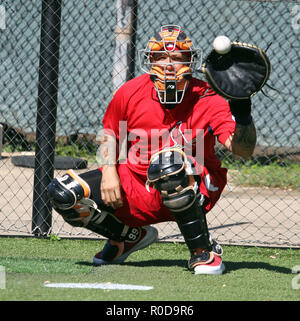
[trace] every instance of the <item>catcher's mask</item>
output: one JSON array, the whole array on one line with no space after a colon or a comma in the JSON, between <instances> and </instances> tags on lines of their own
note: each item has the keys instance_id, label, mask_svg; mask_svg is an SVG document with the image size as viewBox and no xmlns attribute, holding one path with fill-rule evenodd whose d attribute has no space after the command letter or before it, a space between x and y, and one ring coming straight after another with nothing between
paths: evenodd
<instances>
[{"instance_id":1,"label":"catcher's mask","mask_svg":"<svg viewBox=\"0 0 300 321\"><path fill-rule=\"evenodd\" d=\"M180 26L174 25L166 25L161 27L161 31L151 38L145 49L139 51L140 65L142 70L150 75L151 79L153 82L160 101L168 109L173 108L183 100L184 94L188 86L190 78L198 63L198 55L201 50L194 48L192 42L181 29ZM173 52L178 53L182 53L183 61L175 61L171 59L166 62L160 62L154 59L160 54L169 54ZM176 65L180 64L183 65L180 69L176 71ZM169 71L173 69L173 73Z\"/></svg>"}]
</instances>

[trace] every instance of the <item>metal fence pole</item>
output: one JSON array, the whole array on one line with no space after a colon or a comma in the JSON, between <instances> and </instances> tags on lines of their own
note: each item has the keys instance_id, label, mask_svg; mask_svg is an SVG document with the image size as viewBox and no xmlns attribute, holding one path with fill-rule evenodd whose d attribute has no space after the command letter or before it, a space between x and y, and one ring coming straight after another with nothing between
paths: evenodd
<instances>
[{"instance_id":1,"label":"metal fence pole","mask_svg":"<svg viewBox=\"0 0 300 321\"><path fill-rule=\"evenodd\" d=\"M35 162L34 183L33 202L32 225L32 233L37 236L45 236L50 232L52 221L52 212L47 193L47 188L54 174L54 155L56 127L58 80L59 54L60 34L61 12L61 0L42 0L41 32L40 49L39 76L36 129L36 145Z\"/></svg>"},{"instance_id":2,"label":"metal fence pole","mask_svg":"<svg viewBox=\"0 0 300 321\"><path fill-rule=\"evenodd\" d=\"M115 93L122 84L134 77L135 69L135 49L136 35L137 13L137 0L116 0L116 15L115 38L115 45L113 69L113 93Z\"/></svg>"},{"instance_id":3,"label":"metal fence pole","mask_svg":"<svg viewBox=\"0 0 300 321\"><path fill-rule=\"evenodd\" d=\"M135 62L136 48L136 39L137 25L138 9L138 5L137 0L133 0L132 9L132 25L131 38L130 47L129 66L129 76L127 80L129 80L135 77L136 61Z\"/></svg>"}]
</instances>

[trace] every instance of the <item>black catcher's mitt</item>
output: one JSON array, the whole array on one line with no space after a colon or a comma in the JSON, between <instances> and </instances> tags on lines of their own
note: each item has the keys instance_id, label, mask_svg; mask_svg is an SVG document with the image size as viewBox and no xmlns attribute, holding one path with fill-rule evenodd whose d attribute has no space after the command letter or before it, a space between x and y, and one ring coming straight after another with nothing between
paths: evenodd
<instances>
[{"instance_id":1,"label":"black catcher's mitt","mask_svg":"<svg viewBox=\"0 0 300 321\"><path fill-rule=\"evenodd\" d=\"M271 64L265 52L261 49L255 46L249 44L237 42L232 42L231 50L226 54L221 55L214 50L212 50L202 65L202 70L208 83L216 93L230 100L248 99L262 89L269 77L271 70Z\"/></svg>"}]
</instances>

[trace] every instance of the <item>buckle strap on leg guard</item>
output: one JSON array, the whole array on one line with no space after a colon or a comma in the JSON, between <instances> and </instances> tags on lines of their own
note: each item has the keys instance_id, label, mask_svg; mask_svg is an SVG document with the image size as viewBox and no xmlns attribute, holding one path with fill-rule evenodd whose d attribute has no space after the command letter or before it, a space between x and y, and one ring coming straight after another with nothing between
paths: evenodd
<instances>
[{"instance_id":1,"label":"buckle strap on leg guard","mask_svg":"<svg viewBox=\"0 0 300 321\"><path fill-rule=\"evenodd\" d=\"M223 249L221 245L219 244L210 236L210 241L212 245L212 253L213 251L214 255L219 256L221 257L223 254Z\"/></svg>"},{"instance_id":2,"label":"buckle strap on leg guard","mask_svg":"<svg viewBox=\"0 0 300 321\"><path fill-rule=\"evenodd\" d=\"M67 171L66 174L70 176L80 185L83 190L83 197L87 198L90 197L91 192L90 187L87 182L83 179L71 169Z\"/></svg>"},{"instance_id":3,"label":"buckle strap on leg guard","mask_svg":"<svg viewBox=\"0 0 300 321\"><path fill-rule=\"evenodd\" d=\"M53 207L63 218L66 222L75 227L83 227L93 232L112 240L120 242L127 240L133 242L137 240L140 235L140 229L126 225L116 218L113 213L111 213L106 210L99 208L95 201L91 199L87 198L82 198L72 209L63 210L60 208Z\"/></svg>"},{"instance_id":4,"label":"buckle strap on leg guard","mask_svg":"<svg viewBox=\"0 0 300 321\"><path fill-rule=\"evenodd\" d=\"M115 241L120 242L127 240L128 241L136 241L139 236L140 238L140 229L126 225L116 218L115 215L105 210L100 210L97 205L94 201L90 200L95 204L91 205L94 207L90 209L95 211L93 216L85 227L90 230L96 233ZM86 202L87 198L81 201Z\"/></svg>"}]
</instances>

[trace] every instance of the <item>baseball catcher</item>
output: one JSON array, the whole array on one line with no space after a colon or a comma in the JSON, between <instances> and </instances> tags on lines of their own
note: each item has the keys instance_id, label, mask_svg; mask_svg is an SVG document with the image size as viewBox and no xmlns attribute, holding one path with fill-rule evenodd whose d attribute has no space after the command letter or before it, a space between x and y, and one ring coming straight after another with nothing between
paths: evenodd
<instances>
[{"instance_id":1,"label":"baseball catcher","mask_svg":"<svg viewBox=\"0 0 300 321\"><path fill-rule=\"evenodd\" d=\"M49 196L55 209L69 224L85 228L104 236L108 239L103 249L94 256L93 262L98 265L122 263L131 253L152 244L158 238L158 231L153 225L162 222L175 221L190 252L187 268L197 274L222 274L225 268L222 258L223 250L209 232L207 221L209 213L219 199L226 183L227 169L222 167L214 149L216 139L233 153L247 158L252 155L256 142L256 131L251 113L251 97L263 88L270 74L270 62L264 51L252 45L233 42L229 51L221 54L213 49L201 65L206 81L196 78L195 73L200 67L201 50L195 47L193 42L178 25L165 25L149 39L145 49L140 51L140 65L144 73L121 86L109 104L103 119L103 128L99 152L100 168L77 175L74 171L69 171L62 177L54 178L49 187ZM125 150L125 156L120 157L120 150Z\"/></svg>"}]
</instances>

